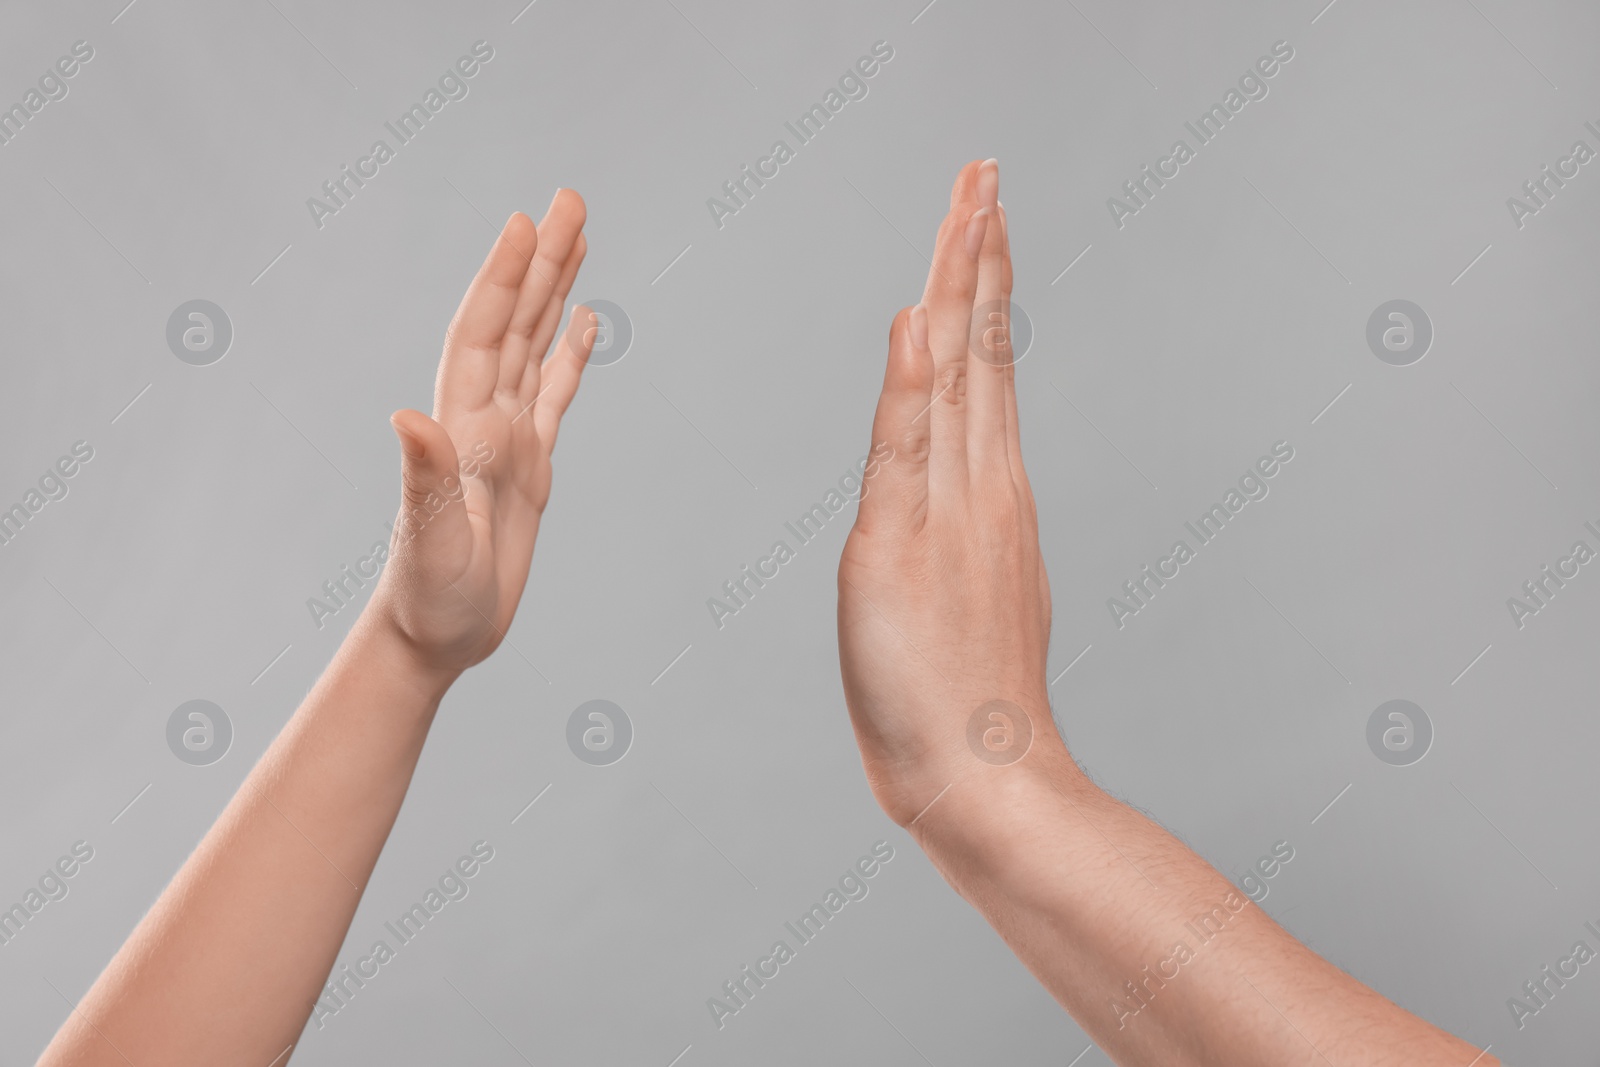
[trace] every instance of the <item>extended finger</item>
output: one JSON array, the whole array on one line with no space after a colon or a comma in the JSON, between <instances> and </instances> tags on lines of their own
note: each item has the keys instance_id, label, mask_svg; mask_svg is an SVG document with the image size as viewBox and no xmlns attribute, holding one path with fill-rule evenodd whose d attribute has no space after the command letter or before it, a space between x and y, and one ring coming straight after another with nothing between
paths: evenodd
<instances>
[{"instance_id":1,"label":"extended finger","mask_svg":"<svg viewBox=\"0 0 1600 1067\"><path fill-rule=\"evenodd\" d=\"M541 387L542 365L549 357L551 342L562 323L565 301L571 291L587 250L586 236L580 233L542 316L532 335L527 362L518 391L519 410L535 400Z\"/></svg>"},{"instance_id":2,"label":"extended finger","mask_svg":"<svg viewBox=\"0 0 1600 1067\"><path fill-rule=\"evenodd\" d=\"M509 218L463 298L448 328L436 383L436 412L476 408L489 400L498 381L500 354L506 330L514 311L530 257L535 255L539 239L536 227L528 216L518 211Z\"/></svg>"},{"instance_id":3,"label":"extended finger","mask_svg":"<svg viewBox=\"0 0 1600 1067\"><path fill-rule=\"evenodd\" d=\"M536 432L547 456L554 447L561 420L576 393L599 329L595 313L582 304L573 308L568 325L551 356L544 361L544 381L534 405L533 415Z\"/></svg>"},{"instance_id":4,"label":"extended finger","mask_svg":"<svg viewBox=\"0 0 1600 1067\"><path fill-rule=\"evenodd\" d=\"M884 382L873 423L872 444L863 472L857 526L864 531L880 528L920 529L928 510L929 409L934 378L933 357L928 347L927 314L920 305L900 311L892 323Z\"/></svg>"},{"instance_id":5,"label":"extended finger","mask_svg":"<svg viewBox=\"0 0 1600 1067\"><path fill-rule=\"evenodd\" d=\"M988 221L975 197L976 162L963 168L952 190L953 207L941 225L921 305L926 309L930 352L933 360L934 373L931 420L930 488L937 494L941 485L963 490L967 482L966 436L967 372L966 352L978 275L977 257Z\"/></svg>"},{"instance_id":6,"label":"extended finger","mask_svg":"<svg viewBox=\"0 0 1600 1067\"><path fill-rule=\"evenodd\" d=\"M1031 503L1032 499L1031 486L1026 475L1020 439L1020 429L1016 388L1016 357L1013 349L1012 359L1006 365L1005 405L1006 409L1006 432L1008 464L1014 484L1022 498ZM998 207L999 218L1006 243L1004 286L1005 293L1008 339L1010 327L1010 295L1012 287L1012 267L1010 255L1008 217L1001 203Z\"/></svg>"},{"instance_id":7,"label":"extended finger","mask_svg":"<svg viewBox=\"0 0 1600 1067\"><path fill-rule=\"evenodd\" d=\"M987 228L978 261L978 272L967 352L968 367L967 444L969 461L973 478L1010 480L1006 430L1008 370L1013 355L1009 332L1009 280L1007 236L998 211L999 170L996 160L986 160L979 169L976 185L979 207L995 213Z\"/></svg>"},{"instance_id":8,"label":"extended finger","mask_svg":"<svg viewBox=\"0 0 1600 1067\"><path fill-rule=\"evenodd\" d=\"M538 227L537 247L522 279L513 312L507 324L500 352L497 391L512 396L517 395L529 357L542 358L544 353L533 349L533 336L565 271L566 263L573 252L586 219L586 207L581 196L571 189L559 189Z\"/></svg>"}]
</instances>

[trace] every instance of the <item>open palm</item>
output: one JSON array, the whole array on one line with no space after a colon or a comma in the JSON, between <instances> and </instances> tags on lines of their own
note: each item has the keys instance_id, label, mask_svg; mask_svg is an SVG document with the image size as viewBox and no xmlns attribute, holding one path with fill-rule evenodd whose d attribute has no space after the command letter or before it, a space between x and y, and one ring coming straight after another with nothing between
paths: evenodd
<instances>
[{"instance_id":1,"label":"open palm","mask_svg":"<svg viewBox=\"0 0 1600 1067\"><path fill-rule=\"evenodd\" d=\"M465 295L447 333L437 379L433 418L411 409L395 413L392 422L403 448L403 501L391 549L392 557L375 597L375 607L389 615L428 667L457 673L486 658L505 637L525 585L542 513L551 491L551 455L561 418L574 395L594 339L589 310L575 307L568 328L561 331L564 303L586 251L584 201L572 190L560 190L539 225L520 212L511 216Z\"/></svg>"}]
</instances>

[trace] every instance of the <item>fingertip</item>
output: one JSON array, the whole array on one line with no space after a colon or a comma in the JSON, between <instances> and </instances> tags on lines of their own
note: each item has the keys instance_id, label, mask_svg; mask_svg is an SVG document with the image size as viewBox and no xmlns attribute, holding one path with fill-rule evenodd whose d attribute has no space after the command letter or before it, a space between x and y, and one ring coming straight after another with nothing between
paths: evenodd
<instances>
[{"instance_id":1,"label":"fingertip","mask_svg":"<svg viewBox=\"0 0 1600 1067\"><path fill-rule=\"evenodd\" d=\"M974 178L981 161L973 160L965 164L958 173L952 188L950 207L953 209L969 198Z\"/></svg>"},{"instance_id":2,"label":"fingertip","mask_svg":"<svg viewBox=\"0 0 1600 1067\"><path fill-rule=\"evenodd\" d=\"M886 388L923 395L932 390L932 356L928 349L926 310L919 304L901 309L896 315L891 328L889 360L886 376Z\"/></svg>"},{"instance_id":3,"label":"fingertip","mask_svg":"<svg viewBox=\"0 0 1600 1067\"><path fill-rule=\"evenodd\" d=\"M590 307L581 303L574 305L569 322L569 331L577 337L576 343L569 342L568 347L576 358L586 363L592 351L599 323L596 315Z\"/></svg>"},{"instance_id":4,"label":"fingertip","mask_svg":"<svg viewBox=\"0 0 1600 1067\"><path fill-rule=\"evenodd\" d=\"M892 347L898 344L899 339L903 336L908 326L911 307L905 307L897 311L891 322L891 326L889 339Z\"/></svg>"},{"instance_id":5,"label":"fingertip","mask_svg":"<svg viewBox=\"0 0 1600 1067\"><path fill-rule=\"evenodd\" d=\"M412 409L402 409L393 413L390 419L391 425L399 440L406 455L414 460L426 455L426 426L431 420L425 415Z\"/></svg>"},{"instance_id":6,"label":"fingertip","mask_svg":"<svg viewBox=\"0 0 1600 1067\"><path fill-rule=\"evenodd\" d=\"M553 197L546 218L552 218L558 213L568 216L577 227L581 228L586 221L587 211L586 203L581 195L575 190L568 188L558 188Z\"/></svg>"},{"instance_id":7,"label":"fingertip","mask_svg":"<svg viewBox=\"0 0 1600 1067\"><path fill-rule=\"evenodd\" d=\"M421 432L421 427L432 421L427 415L414 409L399 409L392 413L390 422L398 429L417 435Z\"/></svg>"},{"instance_id":8,"label":"fingertip","mask_svg":"<svg viewBox=\"0 0 1600 1067\"><path fill-rule=\"evenodd\" d=\"M995 208L998 203L999 181L999 169L997 159L991 158L984 161L979 165L976 176L976 197L979 204L987 208Z\"/></svg>"},{"instance_id":9,"label":"fingertip","mask_svg":"<svg viewBox=\"0 0 1600 1067\"><path fill-rule=\"evenodd\" d=\"M515 252L518 258L515 262L503 256L494 276L502 284L513 284L513 273L518 282L538 247L538 227L527 214L519 210L513 212L502 229L497 244L508 247ZM494 259L496 250L492 250L490 258Z\"/></svg>"},{"instance_id":10,"label":"fingertip","mask_svg":"<svg viewBox=\"0 0 1600 1067\"><path fill-rule=\"evenodd\" d=\"M536 233L537 227L531 217L521 210L513 211L502 228L501 236L509 241L514 241L521 236Z\"/></svg>"}]
</instances>

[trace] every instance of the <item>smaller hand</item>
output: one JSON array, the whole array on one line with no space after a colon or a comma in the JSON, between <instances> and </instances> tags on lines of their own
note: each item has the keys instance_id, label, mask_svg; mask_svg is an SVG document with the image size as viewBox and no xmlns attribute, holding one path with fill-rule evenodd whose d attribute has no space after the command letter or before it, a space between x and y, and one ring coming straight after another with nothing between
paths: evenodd
<instances>
[{"instance_id":1,"label":"smaller hand","mask_svg":"<svg viewBox=\"0 0 1600 1067\"><path fill-rule=\"evenodd\" d=\"M1022 464L1009 336L1011 272L1005 214L998 202L998 165L992 161L965 166L955 183L921 304L899 313L891 330L888 366L873 428L874 447L886 442L894 454L867 486L839 568L839 635L845 693L870 785L885 812L905 826L957 780L1023 759L1041 761L1049 750L1065 754L1050 713L1045 671L1050 621L1050 591L1041 555L1033 496Z\"/></svg>"},{"instance_id":2,"label":"smaller hand","mask_svg":"<svg viewBox=\"0 0 1600 1067\"><path fill-rule=\"evenodd\" d=\"M551 491L551 455L562 415L573 398L593 343L592 313L578 306L551 351L562 322L563 306L586 252L584 201L572 190L559 190L538 227L523 213L512 214L466 293L447 332L437 379L433 418L413 410L396 411L391 420L402 447L402 503L391 546L391 558L368 609L374 620L397 631L422 668L451 677L486 658L506 636L526 581L540 521Z\"/></svg>"}]
</instances>

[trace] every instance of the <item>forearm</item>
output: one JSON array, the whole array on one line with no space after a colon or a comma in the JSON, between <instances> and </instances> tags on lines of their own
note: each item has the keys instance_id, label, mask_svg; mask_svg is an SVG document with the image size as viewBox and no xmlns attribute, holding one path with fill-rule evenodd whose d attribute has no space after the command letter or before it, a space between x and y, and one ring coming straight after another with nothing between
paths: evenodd
<instances>
[{"instance_id":1,"label":"forearm","mask_svg":"<svg viewBox=\"0 0 1600 1067\"><path fill-rule=\"evenodd\" d=\"M505 637L525 586L539 524L550 491L551 449L594 342L596 317L578 307L554 352L565 300L586 252L584 201L572 190L558 190L541 224L514 212L464 296L448 331L436 386L436 417L405 409L390 417L401 446L402 509L382 580L332 663L194 852L59 1032L41 1060L43 1067L280 1065L313 1009L401 804L443 693L459 674L488 657Z\"/></svg>"},{"instance_id":2,"label":"forearm","mask_svg":"<svg viewBox=\"0 0 1600 1067\"><path fill-rule=\"evenodd\" d=\"M1412 1016L1305 948L1211 866L1151 821L1094 787L1058 743L1039 742L1022 762L1008 767L983 767L908 827L954 887L980 909L1034 974L1105 1051L1121 1064L1280 1066L1293 1063L1434 1064L1462 1067L1478 1056L1478 1050ZM1492 1056L1481 1057L1479 1067L1496 1064Z\"/></svg>"},{"instance_id":3,"label":"forearm","mask_svg":"<svg viewBox=\"0 0 1600 1067\"><path fill-rule=\"evenodd\" d=\"M1094 788L1071 759L1056 732L1045 685L1051 617L1049 583L1039 545L1038 514L1022 460L1010 326L1012 270L996 160L964 166L954 185L920 304L896 317L872 435L896 451L861 502L840 563L840 650L846 697L872 791L888 815L913 833L950 883L982 912L1044 985L1118 1063L1143 1067L1218 1064L1262 1067L1325 1062L1453 1067L1493 1063L1472 1048L1416 1019L1304 948L1210 866L1153 823Z\"/></svg>"},{"instance_id":4,"label":"forearm","mask_svg":"<svg viewBox=\"0 0 1600 1067\"><path fill-rule=\"evenodd\" d=\"M151 1063L170 1065L270 1062L297 1038L330 968L403 799L435 711L450 678L420 672L396 635L369 614L359 621L315 687L238 790L229 805L88 994L42 1058L41 1065Z\"/></svg>"}]
</instances>

